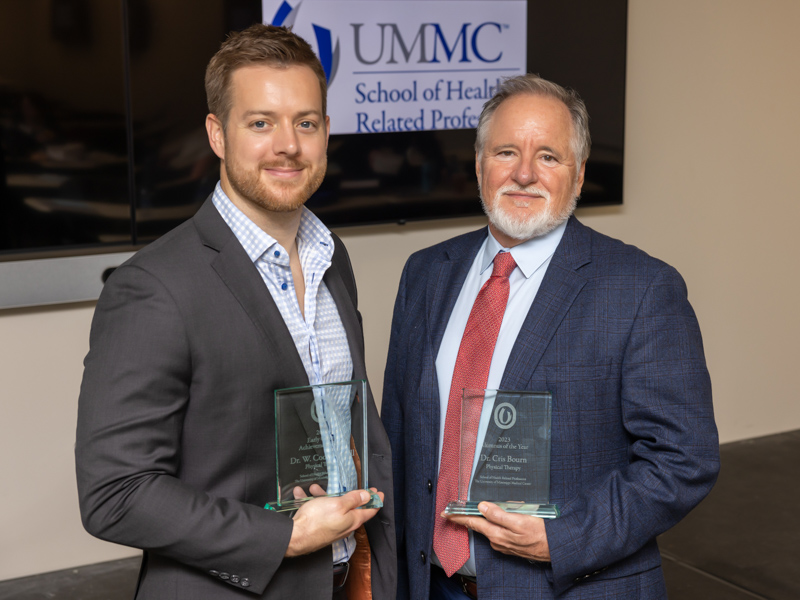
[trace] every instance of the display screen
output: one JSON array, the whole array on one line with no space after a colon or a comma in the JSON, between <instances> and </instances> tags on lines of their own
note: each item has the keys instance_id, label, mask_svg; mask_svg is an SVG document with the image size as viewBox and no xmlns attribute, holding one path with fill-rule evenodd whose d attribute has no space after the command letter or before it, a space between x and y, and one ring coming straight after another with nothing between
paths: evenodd
<instances>
[{"instance_id":1,"label":"display screen","mask_svg":"<svg viewBox=\"0 0 800 600\"><path fill-rule=\"evenodd\" d=\"M0 0L0 261L134 248L152 241L195 213L219 178L219 161L209 148L203 123L207 112L203 80L206 65L229 31L242 29L257 21L272 22L280 10L289 15L298 2L272 3L260 0L169 0ZM430 121L424 129L387 127L379 111L347 127L360 133L335 133L330 137L327 177L308 205L329 227L441 218L480 214L474 168L474 130L471 118ZM521 68L578 90L588 106L594 147L586 169L581 205L622 203L627 1L564 0L556 3L531 0L524 5L526 28L525 61L514 58L504 69ZM475 0L447 0L428 27L431 37L426 50L411 46L415 36L404 33L406 59L410 63L418 50L456 70L466 68L467 51L480 51L491 60L499 54L477 46L474 22L462 34L464 15ZM329 34L330 54L322 57L328 72L339 66L330 87L329 104L334 106L340 93L357 100L375 91L373 78L350 82L345 53L355 33L363 34L359 50L367 63L378 51L365 45L375 36L355 15ZM415 108L431 120L438 109L432 102ZM487 40L504 25L500 17L481 34ZM384 25L385 32L400 36L399 26ZM323 55L322 37L309 41ZM483 99L468 110L480 113ZM441 54L433 56L437 35Z\"/></svg>"}]
</instances>

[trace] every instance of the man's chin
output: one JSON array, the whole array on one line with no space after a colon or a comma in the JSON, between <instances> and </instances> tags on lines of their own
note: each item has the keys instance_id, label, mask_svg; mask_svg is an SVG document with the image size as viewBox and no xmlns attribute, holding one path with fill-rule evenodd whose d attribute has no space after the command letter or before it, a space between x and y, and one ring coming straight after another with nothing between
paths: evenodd
<instances>
[{"instance_id":1,"label":"man's chin","mask_svg":"<svg viewBox=\"0 0 800 600\"><path fill-rule=\"evenodd\" d=\"M308 198L282 198L276 195L268 196L264 195L254 199L257 204L266 209L272 212L279 213L291 213L301 209L305 204Z\"/></svg>"},{"instance_id":2,"label":"man's chin","mask_svg":"<svg viewBox=\"0 0 800 600\"><path fill-rule=\"evenodd\" d=\"M515 219L506 215L493 213L488 215L491 225L504 235L510 238L521 242L545 235L553 230L567 219L557 219L548 214L540 214L532 216L526 219Z\"/></svg>"},{"instance_id":3,"label":"man's chin","mask_svg":"<svg viewBox=\"0 0 800 600\"><path fill-rule=\"evenodd\" d=\"M262 185L254 189L252 188L240 191L240 194L247 198L251 202L271 212L280 213L292 213L302 208L315 190L311 190L308 185L272 186L268 187Z\"/></svg>"},{"instance_id":4,"label":"man's chin","mask_svg":"<svg viewBox=\"0 0 800 600\"><path fill-rule=\"evenodd\" d=\"M498 207L488 210L486 204L481 196L481 204L491 223L494 228L508 238L521 242L546 235L565 222L574 211L577 201L577 196L560 214L554 214L547 206L538 211L510 211L503 207Z\"/></svg>"}]
</instances>

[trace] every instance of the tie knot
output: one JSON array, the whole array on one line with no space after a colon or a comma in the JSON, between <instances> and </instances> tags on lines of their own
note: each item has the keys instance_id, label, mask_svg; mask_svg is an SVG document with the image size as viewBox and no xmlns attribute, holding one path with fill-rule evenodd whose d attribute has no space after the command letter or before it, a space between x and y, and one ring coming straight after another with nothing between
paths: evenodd
<instances>
[{"instance_id":1,"label":"tie knot","mask_svg":"<svg viewBox=\"0 0 800 600\"><path fill-rule=\"evenodd\" d=\"M516 266L516 262L509 252L500 252L494 257L494 262L492 276L495 277L501 277L508 278Z\"/></svg>"}]
</instances>

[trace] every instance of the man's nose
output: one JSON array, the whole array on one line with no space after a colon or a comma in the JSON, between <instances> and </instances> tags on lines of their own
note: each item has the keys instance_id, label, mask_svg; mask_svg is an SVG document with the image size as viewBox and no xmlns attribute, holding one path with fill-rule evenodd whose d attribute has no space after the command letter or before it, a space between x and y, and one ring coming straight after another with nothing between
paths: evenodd
<instances>
[{"instance_id":1,"label":"man's nose","mask_svg":"<svg viewBox=\"0 0 800 600\"><path fill-rule=\"evenodd\" d=\"M298 154L300 150L297 132L292 124L281 124L274 133L273 142L273 150L275 154L293 156Z\"/></svg>"},{"instance_id":2,"label":"man's nose","mask_svg":"<svg viewBox=\"0 0 800 600\"><path fill-rule=\"evenodd\" d=\"M525 186L538 181L538 175L536 171L535 160L522 158L517 165L516 168L512 174L512 179L519 185Z\"/></svg>"}]
</instances>

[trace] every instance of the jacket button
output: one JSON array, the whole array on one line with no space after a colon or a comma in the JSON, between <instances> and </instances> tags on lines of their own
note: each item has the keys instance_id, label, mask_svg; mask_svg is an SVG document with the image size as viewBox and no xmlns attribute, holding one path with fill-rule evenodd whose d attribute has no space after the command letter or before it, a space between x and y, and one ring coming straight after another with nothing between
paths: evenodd
<instances>
[{"instance_id":1,"label":"jacket button","mask_svg":"<svg viewBox=\"0 0 800 600\"><path fill-rule=\"evenodd\" d=\"M231 575L230 580L233 583L239 583L240 579L241 578L237 575Z\"/></svg>"},{"instance_id":2,"label":"jacket button","mask_svg":"<svg viewBox=\"0 0 800 600\"><path fill-rule=\"evenodd\" d=\"M219 572L216 570L211 570L207 573L212 576L215 577L219 576Z\"/></svg>"},{"instance_id":3,"label":"jacket button","mask_svg":"<svg viewBox=\"0 0 800 600\"><path fill-rule=\"evenodd\" d=\"M230 574L229 574L225 572L221 572L219 575L220 579L225 580L226 580L230 579Z\"/></svg>"},{"instance_id":4,"label":"jacket button","mask_svg":"<svg viewBox=\"0 0 800 600\"><path fill-rule=\"evenodd\" d=\"M250 586L250 582L249 579L245 578L241 579L240 585L245 588Z\"/></svg>"},{"instance_id":5,"label":"jacket button","mask_svg":"<svg viewBox=\"0 0 800 600\"><path fill-rule=\"evenodd\" d=\"M424 551L421 551L420 554L421 561L424 565L426 561L426 555Z\"/></svg>"},{"instance_id":6,"label":"jacket button","mask_svg":"<svg viewBox=\"0 0 800 600\"><path fill-rule=\"evenodd\" d=\"M431 493L432 493L433 488L432 481L429 479L427 482L427 488L430 494Z\"/></svg>"}]
</instances>

